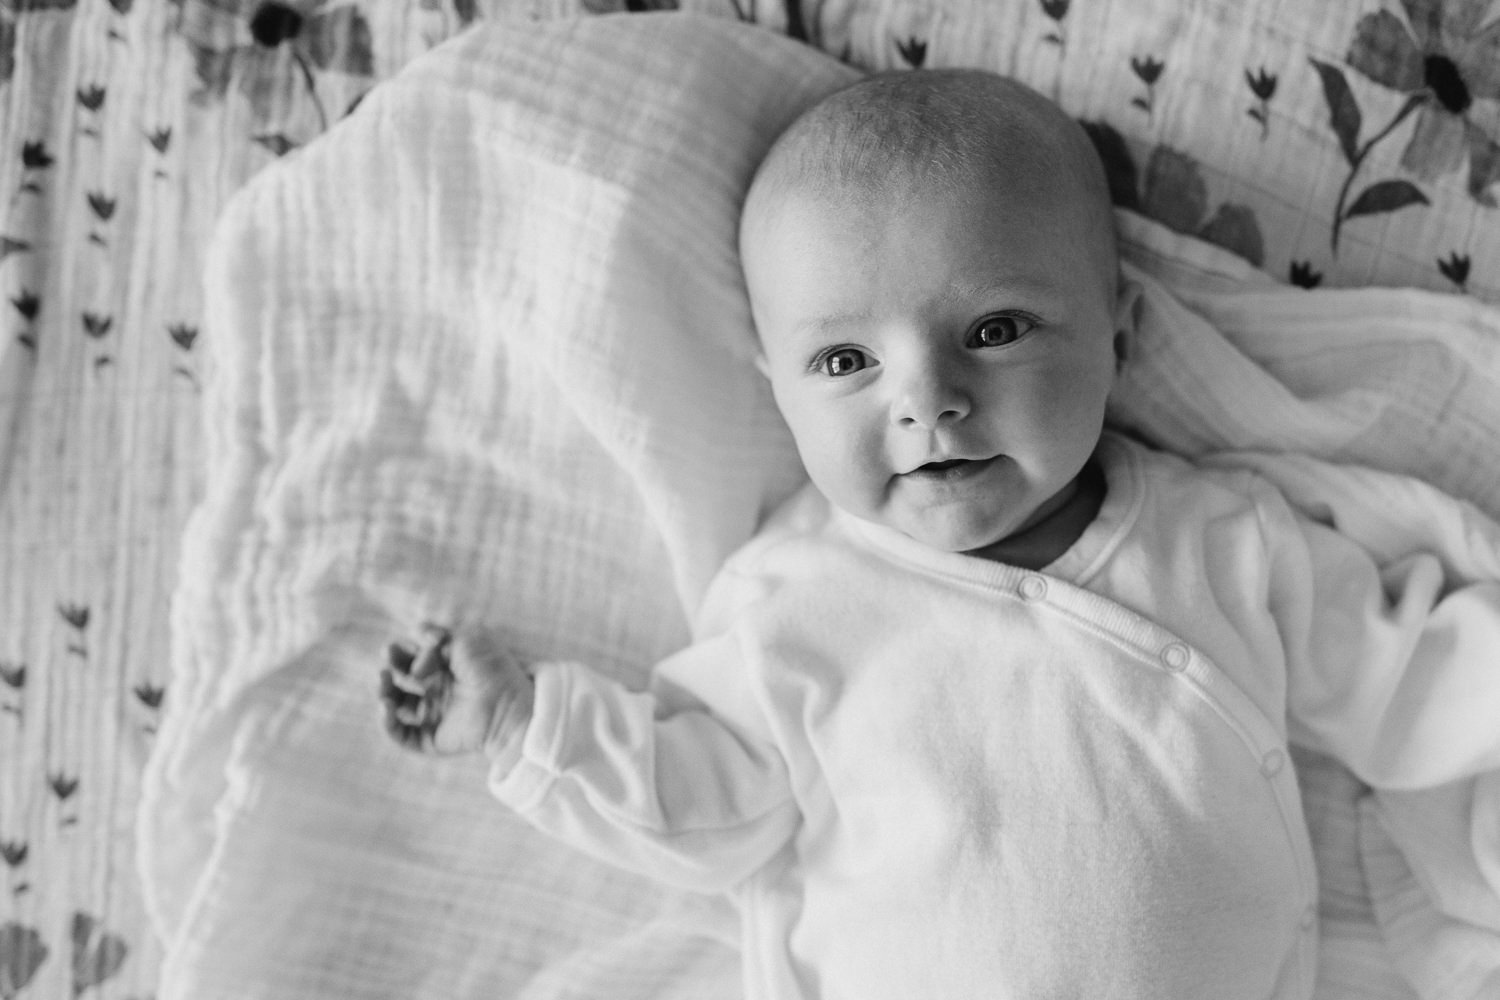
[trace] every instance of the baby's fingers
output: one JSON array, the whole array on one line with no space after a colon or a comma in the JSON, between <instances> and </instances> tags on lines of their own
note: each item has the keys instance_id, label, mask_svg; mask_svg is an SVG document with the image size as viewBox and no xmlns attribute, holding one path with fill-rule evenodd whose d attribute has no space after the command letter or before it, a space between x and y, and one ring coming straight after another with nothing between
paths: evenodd
<instances>
[{"instance_id":1,"label":"baby's fingers","mask_svg":"<svg viewBox=\"0 0 1500 1000\"><path fill-rule=\"evenodd\" d=\"M387 684L399 692L418 697L422 696L427 691L427 686L422 680L412 676L409 663L404 669L399 665L393 663L391 667L385 668L381 671L382 677L382 695L384 696Z\"/></svg>"},{"instance_id":2,"label":"baby's fingers","mask_svg":"<svg viewBox=\"0 0 1500 1000\"><path fill-rule=\"evenodd\" d=\"M416 647L406 642L397 641L387 645L387 660L391 668L401 673L410 673L418 651Z\"/></svg>"},{"instance_id":3,"label":"baby's fingers","mask_svg":"<svg viewBox=\"0 0 1500 1000\"><path fill-rule=\"evenodd\" d=\"M400 686L400 677L385 669L381 675L381 697L386 732L398 743L412 750L423 750L430 743L439 719L440 709L431 699L409 692Z\"/></svg>"},{"instance_id":4,"label":"baby's fingers","mask_svg":"<svg viewBox=\"0 0 1500 1000\"><path fill-rule=\"evenodd\" d=\"M404 722L415 725L421 725L436 722L441 713L439 701L443 694L442 690L428 691L418 682L386 669L381 672L380 699Z\"/></svg>"},{"instance_id":5,"label":"baby's fingers","mask_svg":"<svg viewBox=\"0 0 1500 1000\"><path fill-rule=\"evenodd\" d=\"M404 686L412 683L409 678L405 678L386 668L380 675L380 699L388 710L404 708L420 700L421 695L420 690L413 691Z\"/></svg>"},{"instance_id":6,"label":"baby's fingers","mask_svg":"<svg viewBox=\"0 0 1500 1000\"><path fill-rule=\"evenodd\" d=\"M428 682L433 678L445 674L449 671L449 647L451 640L447 633L443 631L434 642L426 644L420 652L416 654L410 670L411 676L419 681Z\"/></svg>"},{"instance_id":7,"label":"baby's fingers","mask_svg":"<svg viewBox=\"0 0 1500 1000\"><path fill-rule=\"evenodd\" d=\"M390 703L385 704L384 727L389 736L402 747L414 751L423 751L431 739L431 731L421 726L414 726L401 721L395 708Z\"/></svg>"}]
</instances>

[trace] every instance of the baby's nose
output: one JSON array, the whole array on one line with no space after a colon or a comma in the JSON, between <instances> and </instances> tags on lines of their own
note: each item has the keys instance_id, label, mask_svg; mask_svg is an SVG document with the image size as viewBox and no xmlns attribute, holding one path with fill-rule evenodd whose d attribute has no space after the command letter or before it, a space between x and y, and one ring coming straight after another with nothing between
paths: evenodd
<instances>
[{"instance_id":1,"label":"baby's nose","mask_svg":"<svg viewBox=\"0 0 1500 1000\"><path fill-rule=\"evenodd\" d=\"M892 422L904 428L932 430L941 425L960 421L969 414L971 407L969 396L958 380L937 366L931 366L912 374L902 385L893 403Z\"/></svg>"}]
</instances>

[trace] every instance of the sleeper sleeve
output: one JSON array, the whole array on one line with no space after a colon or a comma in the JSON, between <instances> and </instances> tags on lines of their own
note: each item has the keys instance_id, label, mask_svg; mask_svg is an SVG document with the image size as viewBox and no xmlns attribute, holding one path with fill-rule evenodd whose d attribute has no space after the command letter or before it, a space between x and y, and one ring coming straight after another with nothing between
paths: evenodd
<instances>
[{"instance_id":1,"label":"sleeper sleeve","mask_svg":"<svg viewBox=\"0 0 1500 1000\"><path fill-rule=\"evenodd\" d=\"M696 673L714 676L718 698L729 711L715 712L693 694L673 685L636 692L576 662L537 664L535 706L518 762L507 771L492 763L490 791L538 828L603 861L687 889L710 892L732 888L770 859L788 841L800 818L782 758L756 719L754 700L731 632L697 643L657 666L658 673Z\"/></svg>"},{"instance_id":2,"label":"sleeper sleeve","mask_svg":"<svg viewBox=\"0 0 1500 1000\"><path fill-rule=\"evenodd\" d=\"M1370 785L1391 790L1430 787L1500 768L1500 582L1486 581L1457 585L1445 578L1441 562L1429 553L1409 554L1380 566L1363 547L1331 528L1292 513L1285 504L1261 504L1262 519L1274 554L1268 590L1287 654L1288 728L1290 738L1336 757Z\"/></svg>"}]
</instances>

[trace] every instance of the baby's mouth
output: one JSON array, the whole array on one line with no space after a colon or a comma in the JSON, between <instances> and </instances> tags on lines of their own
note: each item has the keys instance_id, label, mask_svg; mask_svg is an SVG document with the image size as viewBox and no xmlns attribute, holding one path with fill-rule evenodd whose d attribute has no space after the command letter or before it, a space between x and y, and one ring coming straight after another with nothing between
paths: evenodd
<instances>
[{"instance_id":1,"label":"baby's mouth","mask_svg":"<svg viewBox=\"0 0 1500 1000\"><path fill-rule=\"evenodd\" d=\"M910 471L907 475L922 479L928 479L949 481L965 478L986 468L994 459L967 459L958 458L927 463Z\"/></svg>"}]
</instances>

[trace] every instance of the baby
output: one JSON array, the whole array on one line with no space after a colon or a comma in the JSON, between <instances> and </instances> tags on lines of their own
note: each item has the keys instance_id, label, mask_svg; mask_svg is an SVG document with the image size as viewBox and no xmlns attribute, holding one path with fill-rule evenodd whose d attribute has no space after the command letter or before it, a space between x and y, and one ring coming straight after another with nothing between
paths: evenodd
<instances>
[{"instance_id":1,"label":"baby","mask_svg":"<svg viewBox=\"0 0 1500 1000\"><path fill-rule=\"evenodd\" d=\"M492 792L538 827L612 863L694 890L731 891L742 912L745 995L754 1000L922 998L1309 998L1315 983L1318 886L1287 742L1333 754L1378 787L1430 786L1500 766L1500 710L1491 652L1500 647L1500 586L1444 591L1439 563L1425 556L1381 569L1340 534L1296 515L1275 489L1246 471L1182 462L1104 428L1106 399L1130 352L1140 291L1120 276L1106 178L1084 132L1057 107L1023 86L983 72L934 70L870 76L810 109L773 146L746 196L739 243L765 372L811 479L724 568L704 599L693 645L656 666L650 691L629 691L579 663L526 663L482 635L441 631L391 648L381 684L388 732L413 750L488 754Z\"/></svg>"}]
</instances>

